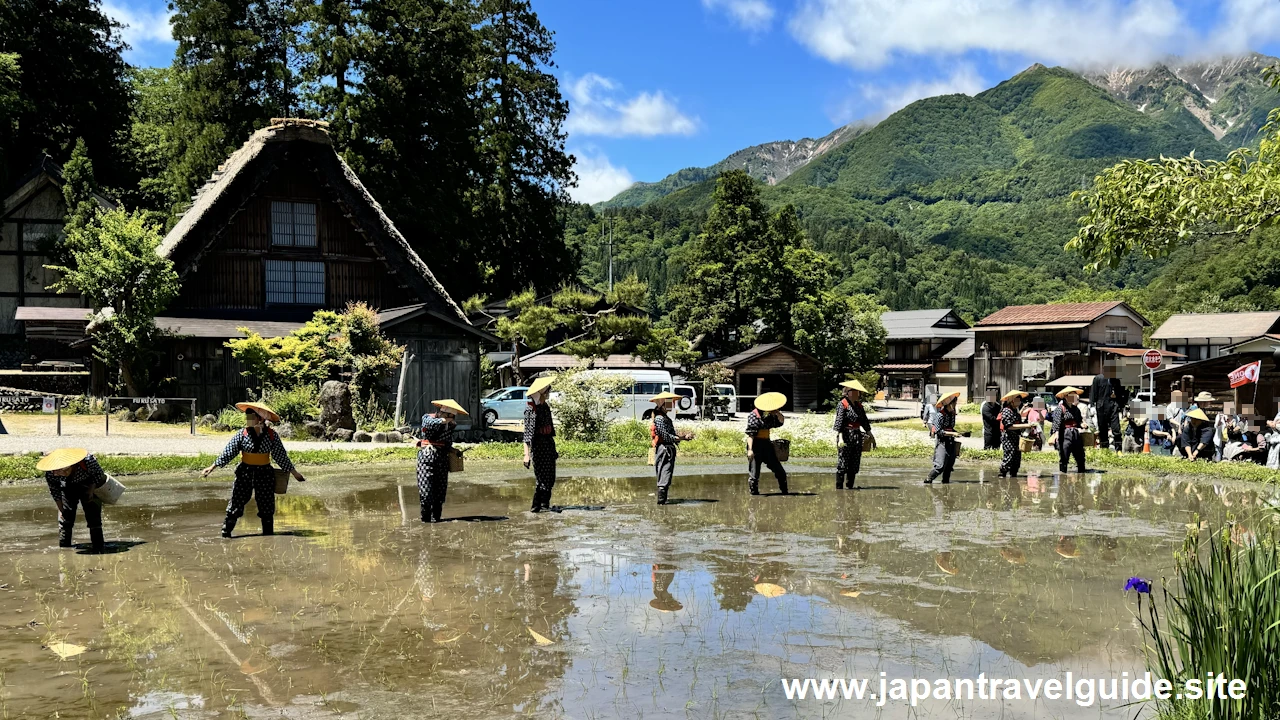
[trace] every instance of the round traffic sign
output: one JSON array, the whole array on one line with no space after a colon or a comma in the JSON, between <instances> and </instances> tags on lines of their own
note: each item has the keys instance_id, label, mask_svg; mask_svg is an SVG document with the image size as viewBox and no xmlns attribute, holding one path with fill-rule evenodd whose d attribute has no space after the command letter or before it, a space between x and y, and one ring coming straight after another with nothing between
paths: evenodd
<instances>
[{"instance_id":1,"label":"round traffic sign","mask_svg":"<svg viewBox=\"0 0 1280 720\"><path fill-rule=\"evenodd\" d=\"M1160 351L1155 349L1149 349L1143 356L1143 362L1146 367L1153 370L1158 368L1162 362L1162 355Z\"/></svg>"}]
</instances>

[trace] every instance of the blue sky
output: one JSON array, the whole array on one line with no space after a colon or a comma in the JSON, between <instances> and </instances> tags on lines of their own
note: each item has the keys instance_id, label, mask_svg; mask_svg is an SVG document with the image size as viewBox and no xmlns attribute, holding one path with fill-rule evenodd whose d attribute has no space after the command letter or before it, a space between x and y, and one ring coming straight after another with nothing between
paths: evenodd
<instances>
[{"instance_id":1,"label":"blue sky","mask_svg":"<svg viewBox=\"0 0 1280 720\"><path fill-rule=\"evenodd\" d=\"M1280 0L531 0L542 21L557 34L556 71L571 105L569 149L578 157L576 199L592 202L609 198L636 180L654 181L682 167L710 165L742 147L769 141L823 136L842 124L858 120L874 121L919 98L945 93L981 91L1036 62L1073 67L1143 66L1171 54L1210 57L1253 50L1280 56ZM103 8L126 25L130 62L141 65L168 64L175 45L169 33L165 0L110 0Z\"/></svg>"}]
</instances>

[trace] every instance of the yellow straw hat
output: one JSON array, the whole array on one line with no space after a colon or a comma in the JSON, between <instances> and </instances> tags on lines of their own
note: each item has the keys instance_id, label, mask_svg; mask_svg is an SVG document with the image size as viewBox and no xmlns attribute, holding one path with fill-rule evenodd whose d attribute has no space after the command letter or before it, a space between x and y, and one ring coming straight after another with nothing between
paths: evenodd
<instances>
[{"instance_id":1,"label":"yellow straw hat","mask_svg":"<svg viewBox=\"0 0 1280 720\"><path fill-rule=\"evenodd\" d=\"M235 405L236 409L243 411L254 410L262 417L273 422L278 422L280 419L279 415L266 404L258 402L242 402Z\"/></svg>"},{"instance_id":2,"label":"yellow straw hat","mask_svg":"<svg viewBox=\"0 0 1280 720\"><path fill-rule=\"evenodd\" d=\"M678 400L682 397L677 394L669 392L663 392L650 398L649 401L656 404L663 401L670 400Z\"/></svg>"},{"instance_id":3,"label":"yellow straw hat","mask_svg":"<svg viewBox=\"0 0 1280 720\"><path fill-rule=\"evenodd\" d=\"M1198 419L1203 421L1207 421L1209 420L1208 416L1200 409L1198 408L1189 412L1185 415L1189 418Z\"/></svg>"},{"instance_id":4,"label":"yellow straw hat","mask_svg":"<svg viewBox=\"0 0 1280 720\"><path fill-rule=\"evenodd\" d=\"M458 403L452 399L440 400L432 401L432 404L438 407L450 410L457 414L468 415L470 414Z\"/></svg>"},{"instance_id":5,"label":"yellow straw hat","mask_svg":"<svg viewBox=\"0 0 1280 720\"><path fill-rule=\"evenodd\" d=\"M530 396L534 395L550 387L553 382L552 377L538 377L532 382L527 391L527 395Z\"/></svg>"},{"instance_id":6,"label":"yellow straw hat","mask_svg":"<svg viewBox=\"0 0 1280 720\"><path fill-rule=\"evenodd\" d=\"M839 385L844 388L856 390L864 394L869 392L857 379L843 382Z\"/></svg>"},{"instance_id":7,"label":"yellow straw hat","mask_svg":"<svg viewBox=\"0 0 1280 720\"><path fill-rule=\"evenodd\" d=\"M63 469L74 465L85 459L88 455L88 450L80 448L60 448L51 452L40 460L36 466L37 470L46 472Z\"/></svg>"},{"instance_id":8,"label":"yellow straw hat","mask_svg":"<svg viewBox=\"0 0 1280 720\"><path fill-rule=\"evenodd\" d=\"M1015 397L1024 397L1028 395L1026 391L1014 390L1007 393L1000 399L1003 401L1007 401Z\"/></svg>"},{"instance_id":9,"label":"yellow straw hat","mask_svg":"<svg viewBox=\"0 0 1280 720\"><path fill-rule=\"evenodd\" d=\"M1072 386L1068 386L1054 395L1060 399L1064 399L1067 395L1073 393L1078 395L1084 391L1079 388Z\"/></svg>"},{"instance_id":10,"label":"yellow straw hat","mask_svg":"<svg viewBox=\"0 0 1280 720\"><path fill-rule=\"evenodd\" d=\"M786 396L782 393L778 392L767 392L757 397L754 403L755 408L765 412L772 412L780 409L786 404L787 400Z\"/></svg>"},{"instance_id":11,"label":"yellow straw hat","mask_svg":"<svg viewBox=\"0 0 1280 720\"><path fill-rule=\"evenodd\" d=\"M940 409L944 407L953 399L960 397L960 392L950 392L940 397L934 406Z\"/></svg>"}]
</instances>

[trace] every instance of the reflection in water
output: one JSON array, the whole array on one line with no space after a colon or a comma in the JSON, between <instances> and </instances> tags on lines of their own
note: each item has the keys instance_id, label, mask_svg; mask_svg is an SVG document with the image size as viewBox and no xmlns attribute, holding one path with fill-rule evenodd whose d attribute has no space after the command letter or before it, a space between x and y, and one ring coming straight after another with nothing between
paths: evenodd
<instances>
[{"instance_id":1,"label":"reflection in water","mask_svg":"<svg viewBox=\"0 0 1280 720\"><path fill-rule=\"evenodd\" d=\"M646 502L650 479L602 467L595 477L570 478L557 486L558 500L604 510L529 518L521 511L527 490L507 476L477 468L451 488L450 505L460 517L510 519L425 526L402 512L401 492L385 468L332 470L278 503L278 538L214 539L223 504L218 486L149 480L132 483L130 504L118 506L106 522L130 552L83 557L52 548L47 502L34 487L0 495L0 517L9 539L0 552L0 717L227 716L358 717L449 716L830 716L831 706L787 702L778 677L932 677L992 675L1046 677L1069 671L1109 676L1141 667L1131 601L1120 591L1127 576L1164 576L1187 527L1222 527L1230 505L1234 543L1254 542L1255 514L1277 503L1273 488L1204 485L1127 475L1039 475L977 484L974 471L951 486L920 487L918 468L864 470L878 491L777 499L746 497L736 475L681 476L689 495L714 501L657 508ZM968 717L1098 717L1097 708L1012 704L922 708L922 714ZM796 490L825 489L827 474L796 473ZM63 660L47 648L60 642L88 650ZM846 703L836 714L859 716L874 709Z\"/></svg>"}]
</instances>

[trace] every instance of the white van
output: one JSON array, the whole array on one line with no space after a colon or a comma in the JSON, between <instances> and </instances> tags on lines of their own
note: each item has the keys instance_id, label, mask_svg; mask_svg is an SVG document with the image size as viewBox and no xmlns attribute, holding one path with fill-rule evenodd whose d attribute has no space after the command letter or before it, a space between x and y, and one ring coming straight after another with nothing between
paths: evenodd
<instances>
[{"instance_id":1,"label":"white van","mask_svg":"<svg viewBox=\"0 0 1280 720\"><path fill-rule=\"evenodd\" d=\"M617 375L629 377L632 381L630 389L621 393L624 401L622 407L610 414L609 421L634 419L645 420L651 418L655 405L648 399L662 392L672 392L673 382L670 371L644 370L602 369L590 371L595 374L606 375Z\"/></svg>"}]
</instances>

